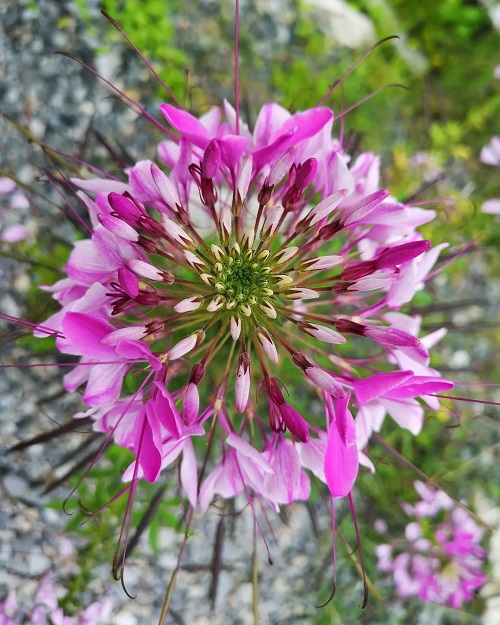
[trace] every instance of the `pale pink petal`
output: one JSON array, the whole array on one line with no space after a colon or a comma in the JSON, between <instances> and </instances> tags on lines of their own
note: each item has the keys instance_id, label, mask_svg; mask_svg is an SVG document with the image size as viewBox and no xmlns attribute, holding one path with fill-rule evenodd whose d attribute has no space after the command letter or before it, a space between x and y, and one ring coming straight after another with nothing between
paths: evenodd
<instances>
[{"instance_id":1,"label":"pale pink petal","mask_svg":"<svg viewBox=\"0 0 500 625\"><path fill-rule=\"evenodd\" d=\"M485 202L484 202L482 206L482 210L484 213L491 214L500 214L500 199L492 199Z\"/></svg>"},{"instance_id":2,"label":"pale pink petal","mask_svg":"<svg viewBox=\"0 0 500 625\"><path fill-rule=\"evenodd\" d=\"M421 405L414 399L409 398L402 401L395 401L384 398L381 401L389 414L399 426L410 431L413 435L418 435L421 431L423 424L423 419L424 411Z\"/></svg>"},{"instance_id":3,"label":"pale pink petal","mask_svg":"<svg viewBox=\"0 0 500 625\"><path fill-rule=\"evenodd\" d=\"M118 364L112 364L108 365L95 365L91 367L91 371L85 392L83 396L84 401L90 406L101 406L111 404L118 399L120 394L124 377L128 369L128 365Z\"/></svg>"},{"instance_id":4,"label":"pale pink petal","mask_svg":"<svg viewBox=\"0 0 500 625\"><path fill-rule=\"evenodd\" d=\"M183 447L183 455L180 470L180 475L181 483L187 495L192 508L196 507L197 500L198 482L197 467L196 458L191 440L189 439L185 439Z\"/></svg>"},{"instance_id":5,"label":"pale pink petal","mask_svg":"<svg viewBox=\"0 0 500 625\"><path fill-rule=\"evenodd\" d=\"M226 442L240 454L245 457L261 470L266 473L273 474L275 473L272 467L254 447L244 439L237 435L237 434L233 432L228 435Z\"/></svg>"},{"instance_id":6,"label":"pale pink petal","mask_svg":"<svg viewBox=\"0 0 500 625\"><path fill-rule=\"evenodd\" d=\"M8 243L18 243L26 239L29 234L29 230L26 226L19 224L7 227L0 235L0 239Z\"/></svg>"},{"instance_id":7,"label":"pale pink petal","mask_svg":"<svg viewBox=\"0 0 500 625\"><path fill-rule=\"evenodd\" d=\"M0 195L6 194L10 193L14 191L16 187L16 182L10 178L1 175L0 180Z\"/></svg>"},{"instance_id":8,"label":"pale pink petal","mask_svg":"<svg viewBox=\"0 0 500 625\"><path fill-rule=\"evenodd\" d=\"M291 116L286 109L275 103L268 103L263 105L259 113L255 122L254 133L254 140L257 147L269 145L274 138L278 131Z\"/></svg>"},{"instance_id":9,"label":"pale pink petal","mask_svg":"<svg viewBox=\"0 0 500 625\"><path fill-rule=\"evenodd\" d=\"M128 183L126 183L119 181L107 179L97 179L99 178L85 180L76 178L70 178L70 182L82 190L93 193L102 193L107 194L111 192L122 193L130 190Z\"/></svg>"}]
</instances>

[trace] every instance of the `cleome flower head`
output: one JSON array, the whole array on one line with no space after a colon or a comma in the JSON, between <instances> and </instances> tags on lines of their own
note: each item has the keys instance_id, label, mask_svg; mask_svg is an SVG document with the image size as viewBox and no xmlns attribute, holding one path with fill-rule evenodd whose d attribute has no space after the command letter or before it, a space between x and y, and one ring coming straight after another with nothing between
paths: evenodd
<instances>
[{"instance_id":1,"label":"cleome flower head","mask_svg":"<svg viewBox=\"0 0 500 625\"><path fill-rule=\"evenodd\" d=\"M406 526L404 546L387 544L378 545L375 549L378 557L378 567L381 571L393 573L397 594L401 597L419 596L421 600L449 606L456 609L461 608L464 603L472 600L474 592L486 583L487 577L483 570L486 554L480 546L483 531L466 511L456 505L445 493L426 486L423 482L415 481L415 489L422 499L413 506L407 503L402 507L408 515L415 518ZM430 519L434 528L430 529Z\"/></svg>"},{"instance_id":2,"label":"cleome flower head","mask_svg":"<svg viewBox=\"0 0 500 625\"><path fill-rule=\"evenodd\" d=\"M371 432L379 430L385 412L415 434L423 424L422 396L434 410L438 404L435 394L453 385L430 367L426 345L413 334L414 319L396 312L422 288L439 253L415 229L435 216L433 211L402 204L379 187L380 158L366 152L352 162L339 140L332 137L334 113L323 106L292 114L274 102L263 106L251 131L227 101L198 118L168 103L161 106L167 138L158 146L159 164L142 160L126 171L127 179L71 179L90 216L89 237L76 243L66 267L67 277L49 288L62 308L38 328L39 337L54 332L60 352L82 357L80 363L64 379L69 392L85 384L84 398L97 430L110 433L119 445L131 449L137 458L124 477L134 484L142 478L154 482L172 463L180 461L180 483L192 506L208 507L214 495L260 497L274 507L310 497L309 471L327 483L333 498L349 495L361 464L374 468L366 453ZM210 440L208 470L199 473L208 446L198 444L205 437ZM404 417L405 404L412 412Z\"/></svg>"}]
</instances>

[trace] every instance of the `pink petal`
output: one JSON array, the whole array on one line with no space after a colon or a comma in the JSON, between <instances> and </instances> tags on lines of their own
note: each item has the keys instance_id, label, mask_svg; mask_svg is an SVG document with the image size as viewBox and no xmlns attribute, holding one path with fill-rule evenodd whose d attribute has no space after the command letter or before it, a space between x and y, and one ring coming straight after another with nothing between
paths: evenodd
<instances>
[{"instance_id":1,"label":"pink petal","mask_svg":"<svg viewBox=\"0 0 500 625\"><path fill-rule=\"evenodd\" d=\"M454 385L452 381L432 376L415 376L401 386L392 390L387 393L387 397L400 398L410 398L443 391L451 389Z\"/></svg>"},{"instance_id":2,"label":"pink petal","mask_svg":"<svg viewBox=\"0 0 500 625\"><path fill-rule=\"evenodd\" d=\"M366 403L383 395L393 389L403 384L413 376L412 371L397 371L395 372L378 374L354 381L354 388L356 396L361 403Z\"/></svg>"},{"instance_id":3,"label":"pink petal","mask_svg":"<svg viewBox=\"0 0 500 625\"><path fill-rule=\"evenodd\" d=\"M330 424L327 441L324 464L324 472L326 481L332 497L344 497L350 492L356 479L359 465L357 448L355 444L346 445L337 424L340 420L342 424L341 430L347 435L355 426L349 411L345 410L343 415L338 414L335 421Z\"/></svg>"},{"instance_id":4,"label":"pink petal","mask_svg":"<svg viewBox=\"0 0 500 625\"><path fill-rule=\"evenodd\" d=\"M2 240L9 243L17 243L22 241L28 237L29 231L27 227L23 225L17 224L6 228L1 235L0 238Z\"/></svg>"},{"instance_id":5,"label":"pink petal","mask_svg":"<svg viewBox=\"0 0 500 625\"><path fill-rule=\"evenodd\" d=\"M0 178L0 195L7 194L13 192L16 187L16 182L10 178L3 176L1 177Z\"/></svg>"},{"instance_id":6,"label":"pink petal","mask_svg":"<svg viewBox=\"0 0 500 625\"><path fill-rule=\"evenodd\" d=\"M278 104L274 103L268 103L263 105L256 119L254 131L254 140L257 147L269 145L275 137L277 130L283 126L284 122L291 117L290 112Z\"/></svg>"},{"instance_id":7,"label":"pink petal","mask_svg":"<svg viewBox=\"0 0 500 625\"><path fill-rule=\"evenodd\" d=\"M110 360L115 359L114 354L114 348L110 346L102 345L101 340L115 329L111 324L97 317L82 313L74 312L67 313L62 323L62 328L65 338L83 355L92 358L106 358Z\"/></svg>"},{"instance_id":8,"label":"pink petal","mask_svg":"<svg viewBox=\"0 0 500 625\"><path fill-rule=\"evenodd\" d=\"M138 462L143 471L144 477L148 482L155 482L159 475L161 470L161 435L158 423L154 417L150 419L146 411L146 418L137 421L135 432L135 448Z\"/></svg>"},{"instance_id":9,"label":"pink petal","mask_svg":"<svg viewBox=\"0 0 500 625\"><path fill-rule=\"evenodd\" d=\"M253 464L266 473L274 475L275 473L271 466L255 448L255 447L239 436L233 432L227 436L226 443L247 459Z\"/></svg>"},{"instance_id":10,"label":"pink petal","mask_svg":"<svg viewBox=\"0 0 500 625\"><path fill-rule=\"evenodd\" d=\"M153 179L151 168L155 164L150 160L144 160L136 163L128 172L130 185L132 189L132 194L140 203L156 201L160 199L160 195L157 187Z\"/></svg>"},{"instance_id":11,"label":"pink petal","mask_svg":"<svg viewBox=\"0 0 500 625\"><path fill-rule=\"evenodd\" d=\"M424 411L421 405L414 399L406 399L403 401L395 401L384 398L381 401L389 414L399 426L410 431L413 435L418 435L421 431L423 423L423 419Z\"/></svg>"},{"instance_id":12,"label":"pink petal","mask_svg":"<svg viewBox=\"0 0 500 625\"><path fill-rule=\"evenodd\" d=\"M69 277L85 284L92 283L99 280L103 276L113 270L103 265L102 259L97 252L92 240L86 239L75 243L67 264L66 270Z\"/></svg>"},{"instance_id":13,"label":"pink petal","mask_svg":"<svg viewBox=\"0 0 500 625\"><path fill-rule=\"evenodd\" d=\"M191 440L189 438L185 440L183 448L183 454L180 471L180 475L181 483L187 495L192 508L196 507L197 500L198 480L196 458Z\"/></svg>"},{"instance_id":14,"label":"pink petal","mask_svg":"<svg viewBox=\"0 0 500 625\"><path fill-rule=\"evenodd\" d=\"M161 423L174 438L179 438L183 429L181 417L173 398L164 385L159 383L155 382L155 386L159 389L161 395L156 395L154 402L154 405L157 417Z\"/></svg>"},{"instance_id":15,"label":"pink petal","mask_svg":"<svg viewBox=\"0 0 500 625\"><path fill-rule=\"evenodd\" d=\"M211 138L209 133L196 117L185 111L182 111L169 104L165 103L160 106L160 111L167 121L179 132L181 136L200 148L205 149Z\"/></svg>"},{"instance_id":16,"label":"pink petal","mask_svg":"<svg viewBox=\"0 0 500 625\"><path fill-rule=\"evenodd\" d=\"M92 367L87 386L83 398L86 403L90 406L102 406L113 403L119 398L124 377L128 369L128 365L117 364L109 365L96 365Z\"/></svg>"},{"instance_id":17,"label":"pink petal","mask_svg":"<svg viewBox=\"0 0 500 625\"><path fill-rule=\"evenodd\" d=\"M293 143L297 143L302 140L313 137L323 129L325 125L329 123L333 118L333 113L330 109L324 108L314 108L302 112L296 113L285 122L280 130L280 134L286 133L291 129L295 129L293 139Z\"/></svg>"},{"instance_id":18,"label":"pink petal","mask_svg":"<svg viewBox=\"0 0 500 625\"><path fill-rule=\"evenodd\" d=\"M94 193L109 193L111 192L122 193L129 190L129 184L119 181L107 179L100 179L96 178L87 180L75 178L70 178L70 182L82 190Z\"/></svg>"},{"instance_id":19,"label":"pink petal","mask_svg":"<svg viewBox=\"0 0 500 625\"><path fill-rule=\"evenodd\" d=\"M248 145L248 139L240 136L227 135L218 140L220 144L221 148L223 162L234 172L235 167L239 162Z\"/></svg>"},{"instance_id":20,"label":"pink petal","mask_svg":"<svg viewBox=\"0 0 500 625\"><path fill-rule=\"evenodd\" d=\"M500 214L500 199L492 199L483 203L482 208L481 210L485 213L490 214Z\"/></svg>"}]
</instances>

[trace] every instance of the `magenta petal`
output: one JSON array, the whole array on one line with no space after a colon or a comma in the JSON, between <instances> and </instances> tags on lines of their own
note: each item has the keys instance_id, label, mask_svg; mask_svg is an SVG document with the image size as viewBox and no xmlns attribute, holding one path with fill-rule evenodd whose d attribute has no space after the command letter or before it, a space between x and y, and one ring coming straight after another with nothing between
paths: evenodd
<instances>
[{"instance_id":1,"label":"magenta petal","mask_svg":"<svg viewBox=\"0 0 500 625\"><path fill-rule=\"evenodd\" d=\"M70 182L84 191L87 191L91 193L108 193L112 192L123 193L129 189L128 184L120 181L108 179L101 179L97 178L85 180L76 178L70 178Z\"/></svg>"},{"instance_id":2,"label":"magenta petal","mask_svg":"<svg viewBox=\"0 0 500 625\"><path fill-rule=\"evenodd\" d=\"M410 398L443 391L448 390L455 385L452 381L432 376L414 376L408 383L387 393L387 397L398 398Z\"/></svg>"},{"instance_id":3,"label":"magenta petal","mask_svg":"<svg viewBox=\"0 0 500 625\"><path fill-rule=\"evenodd\" d=\"M321 131L324 127L333 117L333 112L326 108L316 108L297 113L288 119L283 125L281 132L286 134L291 128L296 128L294 135L294 143L312 137Z\"/></svg>"},{"instance_id":4,"label":"magenta petal","mask_svg":"<svg viewBox=\"0 0 500 625\"><path fill-rule=\"evenodd\" d=\"M425 240L420 241L415 241L390 248L383 251L376 262L378 268L384 268L407 262L427 251L430 247L430 242Z\"/></svg>"},{"instance_id":5,"label":"magenta petal","mask_svg":"<svg viewBox=\"0 0 500 625\"><path fill-rule=\"evenodd\" d=\"M129 339L121 339L116 346L116 353L124 358L131 360L139 359L143 359L148 361L154 370L157 370L161 369L161 362L156 357L152 355L149 348L138 341ZM133 326L130 331L133 332L134 328Z\"/></svg>"},{"instance_id":6,"label":"magenta petal","mask_svg":"<svg viewBox=\"0 0 500 625\"><path fill-rule=\"evenodd\" d=\"M386 190L379 190L362 199L356 204L348 209L345 210L340 221L344 226L352 224L356 222L360 222L376 209L388 196L389 192Z\"/></svg>"},{"instance_id":7,"label":"magenta petal","mask_svg":"<svg viewBox=\"0 0 500 625\"><path fill-rule=\"evenodd\" d=\"M154 482L158 477L161 470L161 436L159 428L159 424L153 415L147 415L147 417L142 419L142 423L138 421L135 434L135 447L138 461L143 471L145 479L149 482Z\"/></svg>"},{"instance_id":8,"label":"magenta petal","mask_svg":"<svg viewBox=\"0 0 500 625\"><path fill-rule=\"evenodd\" d=\"M156 395L154 401L154 405L157 416L161 423L174 438L179 438L183 428L181 417L174 400L164 385L157 382L154 382L155 386L160 390L160 394Z\"/></svg>"},{"instance_id":9,"label":"magenta petal","mask_svg":"<svg viewBox=\"0 0 500 625\"><path fill-rule=\"evenodd\" d=\"M177 109L172 105L165 103L160 106L160 111L167 121L179 132L182 137L187 139L192 143L200 148L205 149L210 140L210 136L206 128L195 117L188 113Z\"/></svg>"},{"instance_id":10,"label":"magenta petal","mask_svg":"<svg viewBox=\"0 0 500 625\"><path fill-rule=\"evenodd\" d=\"M354 381L354 388L356 396L361 403L366 403L381 396L395 388L399 387L413 376L412 371L397 371L395 372L378 374L365 378Z\"/></svg>"},{"instance_id":11,"label":"magenta petal","mask_svg":"<svg viewBox=\"0 0 500 625\"><path fill-rule=\"evenodd\" d=\"M248 139L244 137L233 135L228 135L219 139L223 161L233 172L236 168L236 165L240 160L248 144Z\"/></svg>"},{"instance_id":12,"label":"magenta petal","mask_svg":"<svg viewBox=\"0 0 500 625\"><path fill-rule=\"evenodd\" d=\"M353 417L348 409L348 405L350 400L350 394L338 399L334 398L335 413L336 417L335 421L343 444L348 447L356 444L356 429Z\"/></svg>"},{"instance_id":13,"label":"magenta petal","mask_svg":"<svg viewBox=\"0 0 500 625\"><path fill-rule=\"evenodd\" d=\"M253 153L253 169L254 173L258 173L263 167L278 158L289 147L293 144L293 139L294 131L290 130L288 133L277 138L273 143L258 150Z\"/></svg>"},{"instance_id":14,"label":"magenta petal","mask_svg":"<svg viewBox=\"0 0 500 625\"><path fill-rule=\"evenodd\" d=\"M62 322L62 327L63 333L67 340L83 355L92 358L106 358L110 360L114 360L114 348L109 346L101 345L100 342L103 338L115 329L111 324L97 317L83 313L71 312L66 314Z\"/></svg>"},{"instance_id":15,"label":"magenta petal","mask_svg":"<svg viewBox=\"0 0 500 625\"><path fill-rule=\"evenodd\" d=\"M350 492L357 476L358 470L358 451L356 446L345 447L342 443L336 426L333 423L329 432L325 456L324 471L326 481L332 497L344 497Z\"/></svg>"}]
</instances>

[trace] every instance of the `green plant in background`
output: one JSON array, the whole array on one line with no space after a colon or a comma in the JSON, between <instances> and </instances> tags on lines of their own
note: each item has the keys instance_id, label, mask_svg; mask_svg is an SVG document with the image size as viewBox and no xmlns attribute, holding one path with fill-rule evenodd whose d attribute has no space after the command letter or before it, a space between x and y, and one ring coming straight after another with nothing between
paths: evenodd
<instances>
[{"instance_id":1,"label":"green plant in background","mask_svg":"<svg viewBox=\"0 0 500 625\"><path fill-rule=\"evenodd\" d=\"M102 0L102 9L118 22L126 34L134 44L154 66L160 76L173 92L181 99L186 87L186 74L191 65L188 54L176 45L176 27L173 22L172 16L180 11L182 3L178 0L146 0ZM74 0L78 8L82 19L89 29L94 29L96 25L92 23L90 12L86 0ZM123 41L119 32L109 28L106 32L107 44L101 48L101 52L107 52L110 45ZM164 93L162 89L158 86L158 92ZM180 27L189 28L188 23Z\"/></svg>"}]
</instances>

